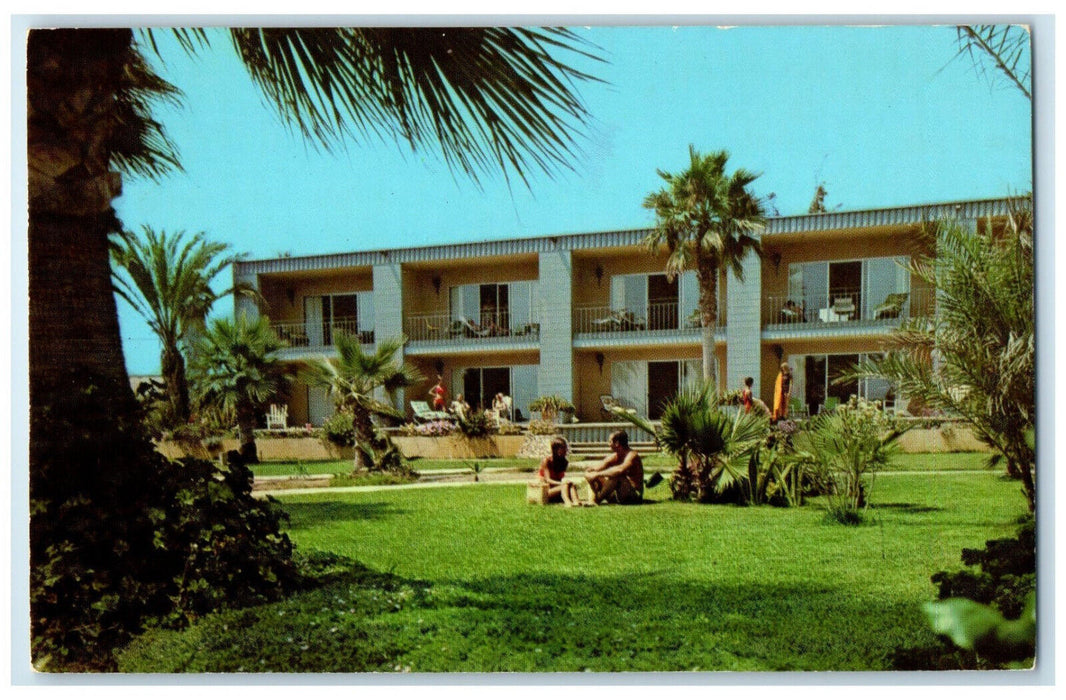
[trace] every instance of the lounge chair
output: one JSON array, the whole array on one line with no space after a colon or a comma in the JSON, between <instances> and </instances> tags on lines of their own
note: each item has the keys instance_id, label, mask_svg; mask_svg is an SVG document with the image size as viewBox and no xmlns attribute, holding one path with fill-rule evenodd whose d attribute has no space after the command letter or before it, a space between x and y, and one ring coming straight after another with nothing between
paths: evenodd
<instances>
[{"instance_id":1,"label":"lounge chair","mask_svg":"<svg viewBox=\"0 0 1066 700\"><path fill-rule=\"evenodd\" d=\"M839 320L850 320L856 311L854 300L850 297L835 297L832 308L832 312L837 316Z\"/></svg>"},{"instance_id":2,"label":"lounge chair","mask_svg":"<svg viewBox=\"0 0 1066 700\"><path fill-rule=\"evenodd\" d=\"M415 423L424 423L439 420L455 420L453 415L445 411L437 411L430 408L428 402L422 401L410 401Z\"/></svg>"},{"instance_id":3,"label":"lounge chair","mask_svg":"<svg viewBox=\"0 0 1066 700\"><path fill-rule=\"evenodd\" d=\"M894 293L886 296L885 301L873 311L874 320L891 319L899 318L903 310L903 307L909 297L909 293Z\"/></svg>"},{"instance_id":4,"label":"lounge chair","mask_svg":"<svg viewBox=\"0 0 1066 700\"><path fill-rule=\"evenodd\" d=\"M617 412L620 411L631 414L636 414L636 409L627 407L620 401L611 395L607 394L600 396L602 411L606 417L612 419L617 417Z\"/></svg>"},{"instance_id":5,"label":"lounge chair","mask_svg":"<svg viewBox=\"0 0 1066 700\"><path fill-rule=\"evenodd\" d=\"M458 320L468 336L479 337L486 337L492 333L492 328L483 328L474 323L467 318L461 316Z\"/></svg>"},{"instance_id":6,"label":"lounge chair","mask_svg":"<svg viewBox=\"0 0 1066 700\"><path fill-rule=\"evenodd\" d=\"M287 421L288 409L287 405L283 405L271 404L271 405L266 417L266 426L268 430L273 429L283 429L287 427Z\"/></svg>"}]
</instances>

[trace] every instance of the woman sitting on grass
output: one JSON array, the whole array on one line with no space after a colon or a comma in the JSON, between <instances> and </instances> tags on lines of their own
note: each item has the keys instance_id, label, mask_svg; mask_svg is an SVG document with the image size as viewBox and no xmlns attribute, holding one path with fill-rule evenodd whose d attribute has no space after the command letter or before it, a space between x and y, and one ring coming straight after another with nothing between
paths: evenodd
<instances>
[{"instance_id":1,"label":"woman sitting on grass","mask_svg":"<svg viewBox=\"0 0 1066 700\"><path fill-rule=\"evenodd\" d=\"M571 482L564 482L565 474L568 464L568 445L565 439L561 437L555 437L551 443L551 455L544 458L541 463L538 475L539 480L549 484L548 497L548 503L564 502L567 506L580 505L576 485Z\"/></svg>"}]
</instances>

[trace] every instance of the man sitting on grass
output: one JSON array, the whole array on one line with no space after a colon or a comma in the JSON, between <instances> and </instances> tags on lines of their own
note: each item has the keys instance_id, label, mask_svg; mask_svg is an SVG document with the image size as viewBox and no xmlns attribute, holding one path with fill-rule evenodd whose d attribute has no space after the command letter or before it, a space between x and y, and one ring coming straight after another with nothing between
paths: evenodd
<instances>
[{"instance_id":1,"label":"man sitting on grass","mask_svg":"<svg viewBox=\"0 0 1066 700\"><path fill-rule=\"evenodd\" d=\"M627 434L623 429L610 434L610 445L612 452L595 468L586 472L585 476L592 493L592 506L603 503L638 504L643 502L644 475L642 459L638 453L630 448Z\"/></svg>"}]
</instances>

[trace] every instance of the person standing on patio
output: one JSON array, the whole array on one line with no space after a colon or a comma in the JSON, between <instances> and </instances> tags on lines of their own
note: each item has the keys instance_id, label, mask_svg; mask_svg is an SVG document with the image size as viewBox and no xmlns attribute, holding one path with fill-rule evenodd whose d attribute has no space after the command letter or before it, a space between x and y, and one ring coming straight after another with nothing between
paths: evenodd
<instances>
[{"instance_id":1,"label":"person standing on patio","mask_svg":"<svg viewBox=\"0 0 1066 700\"><path fill-rule=\"evenodd\" d=\"M598 467L586 472L585 476L592 493L592 501L590 505L597 505L601 503L638 504L643 503L644 476L642 459L639 454L629 447L628 434L622 429L611 434L610 439L611 452Z\"/></svg>"},{"instance_id":2,"label":"person standing on patio","mask_svg":"<svg viewBox=\"0 0 1066 700\"><path fill-rule=\"evenodd\" d=\"M791 367L787 362L782 362L775 384L772 417L774 422L787 418L793 378Z\"/></svg>"},{"instance_id":3,"label":"person standing on patio","mask_svg":"<svg viewBox=\"0 0 1066 700\"><path fill-rule=\"evenodd\" d=\"M754 378L749 376L744 379L744 385L742 388L740 395L740 404L743 409L744 413L750 413L753 406L753 393L752 389L754 381Z\"/></svg>"},{"instance_id":4,"label":"person standing on patio","mask_svg":"<svg viewBox=\"0 0 1066 700\"><path fill-rule=\"evenodd\" d=\"M444 411L446 406L445 398L446 394L446 390L443 386L443 379L441 375L437 375L437 383L430 389L428 393L432 398L433 409L437 411Z\"/></svg>"}]
</instances>

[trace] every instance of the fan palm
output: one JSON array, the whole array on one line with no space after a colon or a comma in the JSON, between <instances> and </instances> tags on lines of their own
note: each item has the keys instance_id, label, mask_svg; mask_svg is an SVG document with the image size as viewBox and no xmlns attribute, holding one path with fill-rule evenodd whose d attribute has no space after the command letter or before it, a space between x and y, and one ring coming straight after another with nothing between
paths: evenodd
<instances>
[{"instance_id":1,"label":"fan palm","mask_svg":"<svg viewBox=\"0 0 1066 700\"><path fill-rule=\"evenodd\" d=\"M698 282L703 352L703 378L718 387L714 358L714 335L718 312L718 278L721 268L731 269L738 280L743 280L743 261L749 250L761 255L761 243L757 234L765 224L765 214L762 202L748 190L758 175L740 168L730 175L725 172L729 153L721 150L703 156L691 145L689 168L675 175L658 169L659 176L667 183L666 187L645 197L643 206L655 211L656 225L644 243L655 252L665 247L668 254L666 271L670 278L687 270L695 270Z\"/></svg>"},{"instance_id":2,"label":"fan palm","mask_svg":"<svg viewBox=\"0 0 1066 700\"><path fill-rule=\"evenodd\" d=\"M280 361L277 352L285 346L270 327L268 317L260 316L250 321L242 313L235 322L225 318L215 320L196 341L196 349L189 369L198 404L203 409L212 411L227 420L236 420L242 457L246 463L258 462L254 433L258 416L265 408L287 392L293 376L290 364Z\"/></svg>"},{"instance_id":3,"label":"fan palm","mask_svg":"<svg viewBox=\"0 0 1066 700\"><path fill-rule=\"evenodd\" d=\"M230 245L205 240L205 234L201 232L187 238L183 231L170 236L145 225L143 239L126 232L112 247L112 259L116 269L116 292L144 318L161 342L161 368L172 410L172 419L179 425L189 421L190 409L185 353L196 336L204 330L206 317L217 300L235 292L256 296L254 290L242 285L216 292L210 285L238 256L225 254ZM125 276L117 274L117 270L123 271Z\"/></svg>"},{"instance_id":4,"label":"fan palm","mask_svg":"<svg viewBox=\"0 0 1066 700\"><path fill-rule=\"evenodd\" d=\"M396 392L424 379L417 371L396 358L407 339L403 338L386 339L377 343L373 352L364 352L357 337L339 331L335 336L336 356L318 359L310 364L307 371L309 384L326 388L338 407L352 414L355 437L355 468L375 469L373 457L381 440L377 436L373 420L375 416L401 419L405 416L392 405ZM391 402L382 401L377 395L383 390Z\"/></svg>"},{"instance_id":5,"label":"fan palm","mask_svg":"<svg viewBox=\"0 0 1066 700\"><path fill-rule=\"evenodd\" d=\"M694 495L705 503L727 489L748 479L749 460L767 434L768 422L763 416L738 412L734 417L721 410L718 395L709 381L699 386L684 388L665 404L659 427L643 417L620 410L615 413L653 435L659 447L680 461L670 481L675 498L686 499Z\"/></svg>"}]
</instances>

